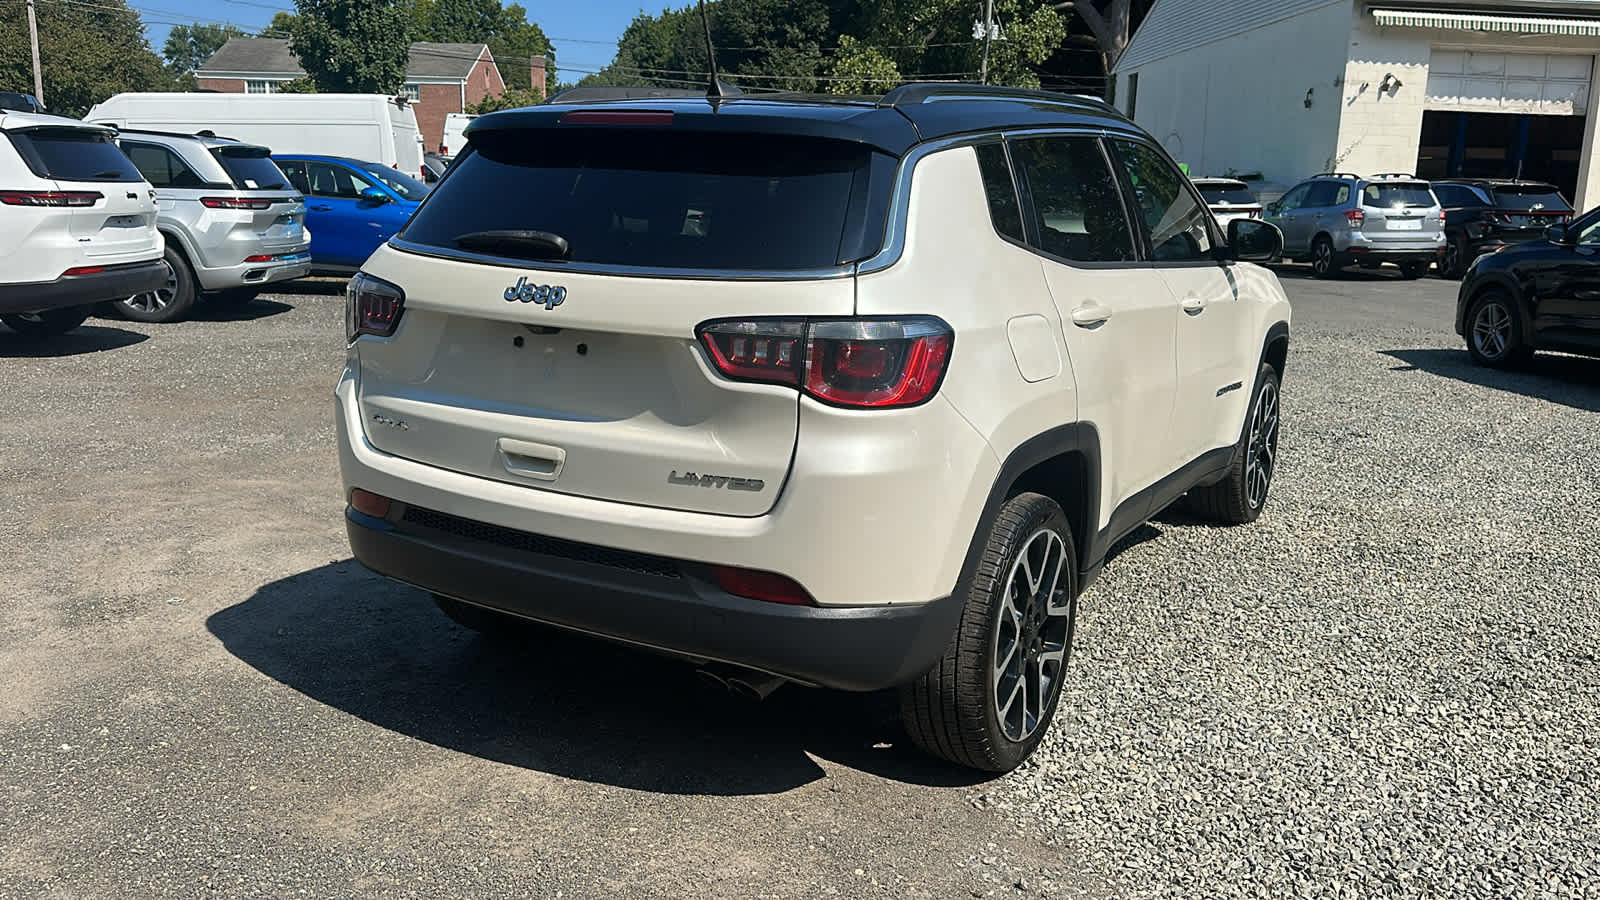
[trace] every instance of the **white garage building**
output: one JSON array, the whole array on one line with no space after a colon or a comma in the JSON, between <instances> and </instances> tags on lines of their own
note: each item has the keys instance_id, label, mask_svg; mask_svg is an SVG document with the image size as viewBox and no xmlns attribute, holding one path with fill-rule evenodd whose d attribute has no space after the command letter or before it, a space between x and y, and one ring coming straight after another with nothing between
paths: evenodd
<instances>
[{"instance_id":1,"label":"white garage building","mask_svg":"<svg viewBox=\"0 0 1600 900\"><path fill-rule=\"evenodd\" d=\"M1230 0L1157 0L1114 69L1114 101L1197 175L1260 172L1269 181L1291 184L1315 172L1410 172L1422 177L1520 177L1554 182L1582 209L1600 205L1600 162L1596 136L1600 92L1592 89L1600 43L1600 0L1521 0L1513 5L1475 0Z\"/></svg>"}]
</instances>

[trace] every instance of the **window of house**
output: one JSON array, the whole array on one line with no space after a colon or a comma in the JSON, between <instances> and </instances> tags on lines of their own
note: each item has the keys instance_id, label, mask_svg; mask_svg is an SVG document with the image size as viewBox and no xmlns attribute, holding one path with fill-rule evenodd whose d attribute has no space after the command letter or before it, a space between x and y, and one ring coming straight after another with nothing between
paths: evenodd
<instances>
[{"instance_id":1,"label":"window of house","mask_svg":"<svg viewBox=\"0 0 1600 900\"><path fill-rule=\"evenodd\" d=\"M1129 75L1127 115L1132 120L1136 114L1139 75L1136 72Z\"/></svg>"},{"instance_id":2,"label":"window of house","mask_svg":"<svg viewBox=\"0 0 1600 900\"><path fill-rule=\"evenodd\" d=\"M1020 242L1025 241L1017 193L1004 145L997 143L979 145L976 150L993 224L997 232L1004 236Z\"/></svg>"},{"instance_id":3,"label":"window of house","mask_svg":"<svg viewBox=\"0 0 1600 900\"><path fill-rule=\"evenodd\" d=\"M1129 141L1118 140L1112 142L1131 183L1136 208L1144 218L1154 261L1173 261L1203 259L1209 255L1212 248L1209 211L1195 196L1185 176L1152 147Z\"/></svg>"},{"instance_id":4,"label":"window of house","mask_svg":"<svg viewBox=\"0 0 1600 900\"><path fill-rule=\"evenodd\" d=\"M245 93L250 94L271 94L277 92L277 82L269 80L247 80L245 83Z\"/></svg>"},{"instance_id":5,"label":"window of house","mask_svg":"<svg viewBox=\"0 0 1600 900\"><path fill-rule=\"evenodd\" d=\"M1030 214L1036 223L1038 250L1067 261L1100 262L1132 261L1136 255L1121 194L1096 137L1030 137L1012 142L1012 153L1032 201Z\"/></svg>"},{"instance_id":6,"label":"window of house","mask_svg":"<svg viewBox=\"0 0 1600 900\"><path fill-rule=\"evenodd\" d=\"M402 86L399 95L411 102L418 102L420 99L420 85L415 83L407 83Z\"/></svg>"}]
</instances>

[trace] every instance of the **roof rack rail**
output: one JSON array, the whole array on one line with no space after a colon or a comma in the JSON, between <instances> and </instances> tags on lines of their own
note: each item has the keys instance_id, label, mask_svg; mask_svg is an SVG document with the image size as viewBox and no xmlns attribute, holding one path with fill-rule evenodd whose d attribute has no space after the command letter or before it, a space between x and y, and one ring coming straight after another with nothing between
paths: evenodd
<instances>
[{"instance_id":1,"label":"roof rack rail","mask_svg":"<svg viewBox=\"0 0 1600 900\"><path fill-rule=\"evenodd\" d=\"M1342 172L1337 172L1331 171L1317 173L1309 177L1316 178L1326 177L1358 179L1362 177L1354 173Z\"/></svg>"},{"instance_id":2,"label":"roof rack rail","mask_svg":"<svg viewBox=\"0 0 1600 900\"><path fill-rule=\"evenodd\" d=\"M208 139L243 143L239 139L223 135L219 135L208 129L204 129L194 132L176 132L145 128L125 127L109 124L120 134L138 134L167 137Z\"/></svg>"},{"instance_id":3,"label":"roof rack rail","mask_svg":"<svg viewBox=\"0 0 1600 900\"><path fill-rule=\"evenodd\" d=\"M1370 180L1387 179L1402 179L1419 180L1417 176L1413 173L1392 172L1386 173L1378 173L1370 176Z\"/></svg>"},{"instance_id":4,"label":"roof rack rail","mask_svg":"<svg viewBox=\"0 0 1600 900\"><path fill-rule=\"evenodd\" d=\"M881 107L893 108L943 100L966 99L983 99L1046 102L1122 115L1116 108L1102 99L1086 95L1053 92L1049 91L954 82L912 82L886 92L877 104Z\"/></svg>"}]
</instances>

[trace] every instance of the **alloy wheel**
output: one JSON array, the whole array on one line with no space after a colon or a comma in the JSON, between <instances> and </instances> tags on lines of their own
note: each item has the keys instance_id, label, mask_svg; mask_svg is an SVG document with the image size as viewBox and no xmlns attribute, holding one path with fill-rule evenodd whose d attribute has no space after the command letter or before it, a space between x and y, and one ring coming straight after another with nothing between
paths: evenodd
<instances>
[{"instance_id":1,"label":"alloy wheel","mask_svg":"<svg viewBox=\"0 0 1600 900\"><path fill-rule=\"evenodd\" d=\"M1505 356L1510 348L1512 327L1511 313L1500 303L1491 301L1482 304L1474 320L1472 331L1472 339L1477 350L1486 359L1497 360Z\"/></svg>"},{"instance_id":2,"label":"alloy wheel","mask_svg":"<svg viewBox=\"0 0 1600 900\"><path fill-rule=\"evenodd\" d=\"M1071 602L1061 575L1069 557L1062 537L1050 528L1040 528L1027 539L1012 565L993 635L992 658L993 705L1003 734L1014 742L1024 741L1037 731L1060 688L1070 632Z\"/></svg>"},{"instance_id":3,"label":"alloy wheel","mask_svg":"<svg viewBox=\"0 0 1600 900\"><path fill-rule=\"evenodd\" d=\"M170 264L163 259L162 263L167 273L165 284L157 290L134 295L123 301L126 306L144 313L154 313L166 308L173 301L177 288L177 275Z\"/></svg>"},{"instance_id":4,"label":"alloy wheel","mask_svg":"<svg viewBox=\"0 0 1600 900\"><path fill-rule=\"evenodd\" d=\"M1277 387L1269 380L1263 384L1252 414L1245 466L1245 485L1247 498L1252 509L1260 508L1264 504L1275 469L1279 432L1279 408Z\"/></svg>"},{"instance_id":5,"label":"alloy wheel","mask_svg":"<svg viewBox=\"0 0 1600 900\"><path fill-rule=\"evenodd\" d=\"M1317 244L1314 251L1313 269L1316 274L1325 274L1331 271L1333 267L1331 245L1324 241Z\"/></svg>"},{"instance_id":6,"label":"alloy wheel","mask_svg":"<svg viewBox=\"0 0 1600 900\"><path fill-rule=\"evenodd\" d=\"M1453 276L1460 271L1461 259L1461 249L1455 241L1451 241L1446 248L1442 268L1443 273Z\"/></svg>"}]
</instances>

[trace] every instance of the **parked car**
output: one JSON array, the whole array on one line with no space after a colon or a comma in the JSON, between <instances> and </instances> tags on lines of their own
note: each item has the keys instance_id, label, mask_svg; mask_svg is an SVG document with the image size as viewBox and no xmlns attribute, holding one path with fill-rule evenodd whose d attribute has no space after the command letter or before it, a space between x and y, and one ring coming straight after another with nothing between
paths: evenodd
<instances>
[{"instance_id":1,"label":"parked car","mask_svg":"<svg viewBox=\"0 0 1600 900\"><path fill-rule=\"evenodd\" d=\"M453 158L430 152L424 156L424 176L423 180L425 184L431 185L441 178L451 162Z\"/></svg>"},{"instance_id":2,"label":"parked car","mask_svg":"<svg viewBox=\"0 0 1600 900\"><path fill-rule=\"evenodd\" d=\"M1192 180L1218 222L1225 228L1232 220L1241 218L1258 219L1263 217L1263 207L1245 182L1229 178L1201 177Z\"/></svg>"},{"instance_id":3,"label":"parked car","mask_svg":"<svg viewBox=\"0 0 1600 900\"><path fill-rule=\"evenodd\" d=\"M267 285L302 277L311 272L310 237L305 228L305 200L271 160L269 148L217 137L129 129L118 133L121 149L156 190L161 207L158 224L166 240L165 263L168 273L164 286L120 299L118 313L142 322L171 322L185 317L202 295L238 306L249 302Z\"/></svg>"},{"instance_id":4,"label":"parked car","mask_svg":"<svg viewBox=\"0 0 1600 900\"><path fill-rule=\"evenodd\" d=\"M347 275L353 273L376 249L401 229L429 190L426 184L380 164L346 158L279 154L273 158L292 183L306 198L312 269L321 274Z\"/></svg>"},{"instance_id":5,"label":"parked car","mask_svg":"<svg viewBox=\"0 0 1600 900\"><path fill-rule=\"evenodd\" d=\"M82 324L96 303L155 288L164 281L163 240L156 227L157 207L155 193L113 142L113 130L62 117L0 110L0 320L19 333L40 338L62 333Z\"/></svg>"},{"instance_id":6,"label":"parked car","mask_svg":"<svg viewBox=\"0 0 1600 900\"><path fill-rule=\"evenodd\" d=\"M1548 225L1569 223L1573 208L1555 185L1539 182L1497 179L1433 181L1433 189L1445 212L1446 251L1440 262L1440 275L1458 279L1477 256L1518 242L1542 238Z\"/></svg>"},{"instance_id":7,"label":"parked car","mask_svg":"<svg viewBox=\"0 0 1600 900\"><path fill-rule=\"evenodd\" d=\"M377 161L417 178L422 177L424 147L414 109L401 98L372 94L123 93L92 107L86 120L124 127L196 134L203 130L272 148L278 153L331 155Z\"/></svg>"},{"instance_id":8,"label":"parked car","mask_svg":"<svg viewBox=\"0 0 1600 900\"><path fill-rule=\"evenodd\" d=\"M46 110L42 103L31 94L9 91L0 91L0 110L45 114Z\"/></svg>"},{"instance_id":9,"label":"parked car","mask_svg":"<svg viewBox=\"0 0 1600 900\"><path fill-rule=\"evenodd\" d=\"M848 690L898 689L910 740L948 761L998 772L1018 765L1041 740L1063 691L1077 599L1118 539L1187 492L1194 509L1219 522L1248 523L1261 513L1274 472L1290 307L1274 274L1256 265L1282 249L1277 230L1261 221L1234 220L1225 236L1188 180L1157 142L1103 101L1000 88L917 83L873 101L662 99L539 106L485 115L472 124L470 147L400 235L374 252L348 286L349 362L336 394L350 544L365 566L431 592L444 611L469 627L495 632L514 616L664 651L706 665L712 675L761 697L785 680Z\"/></svg>"},{"instance_id":10,"label":"parked car","mask_svg":"<svg viewBox=\"0 0 1600 900\"><path fill-rule=\"evenodd\" d=\"M1482 365L1506 368L1524 364L1536 350L1554 350L1600 357L1600 209L1593 210L1569 224L1548 225L1544 238L1511 245L1499 251L1477 257L1466 272L1458 294L1455 331L1465 339L1471 359Z\"/></svg>"},{"instance_id":11,"label":"parked car","mask_svg":"<svg viewBox=\"0 0 1600 900\"><path fill-rule=\"evenodd\" d=\"M1405 278L1414 279L1425 273L1444 251L1443 213L1427 182L1408 175L1378 175L1367 178L1345 173L1324 173L1298 184L1266 209L1267 220L1283 232L1286 258L1310 262L1315 277L1330 278L1352 264L1374 269L1386 262L1396 264Z\"/></svg>"}]
</instances>

